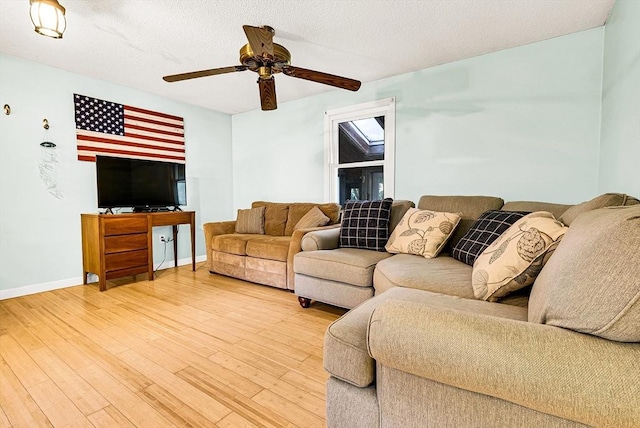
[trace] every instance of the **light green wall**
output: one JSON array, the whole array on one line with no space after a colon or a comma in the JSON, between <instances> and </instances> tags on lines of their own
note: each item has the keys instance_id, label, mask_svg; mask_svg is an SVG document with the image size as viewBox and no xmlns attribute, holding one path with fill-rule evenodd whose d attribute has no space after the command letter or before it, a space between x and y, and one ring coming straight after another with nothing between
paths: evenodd
<instances>
[{"instance_id":1,"label":"light green wall","mask_svg":"<svg viewBox=\"0 0 640 428\"><path fill-rule=\"evenodd\" d=\"M0 297L81 283L82 267L80 213L97 211L95 163L77 161L73 104L73 92L184 117L186 142L188 209L197 210L197 256L205 256L201 224L205 221L227 219L232 215L231 170L231 116L180 103L139 91L5 55L0 55L0 105L10 104L11 115L0 114ZM47 118L51 126L47 138L56 143L60 162L57 166L58 184L64 198L58 199L48 193L40 179L38 165L41 154L40 143L45 135L42 125L43 118ZM190 257L188 226L180 226L178 259ZM170 234L170 228L155 228L154 233L154 258L156 266L163 258L162 245L156 244L159 233ZM170 245L164 267L170 267L174 256Z\"/></svg>"},{"instance_id":2,"label":"light green wall","mask_svg":"<svg viewBox=\"0 0 640 428\"><path fill-rule=\"evenodd\" d=\"M640 196L640 2L636 0L617 0L605 27L604 44L604 65L603 78L600 171L598 187L600 193L614 191Z\"/></svg>"},{"instance_id":3,"label":"light green wall","mask_svg":"<svg viewBox=\"0 0 640 428\"><path fill-rule=\"evenodd\" d=\"M572 203L595 197L598 177L603 29L598 28L364 84L359 92L336 91L279 105L278 109L270 112L255 111L233 115L234 207L242 208L259 199L282 201L300 200L321 201L324 195L323 114L327 110L389 97L396 97L396 198L417 201L422 194L483 194L500 196L507 200L537 200ZM284 85L288 77L278 75L276 85Z\"/></svg>"}]
</instances>

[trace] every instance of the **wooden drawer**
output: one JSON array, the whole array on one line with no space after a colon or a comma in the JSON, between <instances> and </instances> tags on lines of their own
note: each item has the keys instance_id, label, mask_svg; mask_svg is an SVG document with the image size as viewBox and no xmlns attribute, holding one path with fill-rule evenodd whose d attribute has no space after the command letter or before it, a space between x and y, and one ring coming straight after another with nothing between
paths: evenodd
<instances>
[{"instance_id":1,"label":"wooden drawer","mask_svg":"<svg viewBox=\"0 0 640 428\"><path fill-rule=\"evenodd\" d=\"M140 274L144 274L147 273L147 266L139 266L137 267L129 268L118 270L107 272L105 276L107 280Z\"/></svg>"},{"instance_id":2,"label":"wooden drawer","mask_svg":"<svg viewBox=\"0 0 640 428\"><path fill-rule=\"evenodd\" d=\"M115 235L120 235L138 233L146 233L148 229L147 216L145 215L135 216L129 215L120 217L116 216L103 219L104 225L104 236Z\"/></svg>"},{"instance_id":3,"label":"wooden drawer","mask_svg":"<svg viewBox=\"0 0 640 428\"><path fill-rule=\"evenodd\" d=\"M148 248L147 233L138 233L140 234L118 235L106 236L104 240L105 246L105 254L127 251L146 249Z\"/></svg>"},{"instance_id":4,"label":"wooden drawer","mask_svg":"<svg viewBox=\"0 0 640 428\"><path fill-rule=\"evenodd\" d=\"M148 252L147 248L142 250L130 251L118 253L108 254L105 255L105 271L108 272L140 266L148 266Z\"/></svg>"}]
</instances>

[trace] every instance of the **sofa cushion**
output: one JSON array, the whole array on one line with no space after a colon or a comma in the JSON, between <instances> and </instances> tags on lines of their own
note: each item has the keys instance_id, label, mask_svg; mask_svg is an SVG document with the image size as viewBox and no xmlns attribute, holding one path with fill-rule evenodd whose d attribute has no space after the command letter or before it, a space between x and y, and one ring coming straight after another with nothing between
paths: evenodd
<instances>
[{"instance_id":1,"label":"sofa cushion","mask_svg":"<svg viewBox=\"0 0 640 428\"><path fill-rule=\"evenodd\" d=\"M265 234L264 223L264 217L265 207L255 207L257 208L245 209L239 209L237 212L237 217L235 225L235 232L242 234Z\"/></svg>"},{"instance_id":2,"label":"sofa cushion","mask_svg":"<svg viewBox=\"0 0 640 428\"><path fill-rule=\"evenodd\" d=\"M420 198L417 208L435 211L463 213L457 228L443 249L444 252L449 252L452 247L463 237L470 228L476 219L484 212L490 210L497 210L501 208L504 203L503 199L497 197L481 196L441 196L425 195Z\"/></svg>"},{"instance_id":3,"label":"sofa cushion","mask_svg":"<svg viewBox=\"0 0 640 428\"><path fill-rule=\"evenodd\" d=\"M525 216L529 212L519 212L496 210L490 210L482 214L474 223L471 228L452 249L451 254L452 257L469 265L472 267L476 259L486 248L519 219Z\"/></svg>"},{"instance_id":4,"label":"sofa cushion","mask_svg":"<svg viewBox=\"0 0 640 428\"><path fill-rule=\"evenodd\" d=\"M255 236L247 241L246 248L246 255L252 257L256 258L280 261L286 262L291 241L291 237L287 236L270 236L264 235L262 236Z\"/></svg>"},{"instance_id":5,"label":"sofa cushion","mask_svg":"<svg viewBox=\"0 0 640 428\"><path fill-rule=\"evenodd\" d=\"M340 247L365 249L377 251L384 251L384 247L387 242L389 235L389 224L392 201L389 197L383 200L373 201L345 201L343 215L340 233Z\"/></svg>"},{"instance_id":6,"label":"sofa cushion","mask_svg":"<svg viewBox=\"0 0 640 428\"><path fill-rule=\"evenodd\" d=\"M401 253L418 255L427 258L434 258L440 251L453 232L460 220L460 215L456 213L437 212L410 208L393 231L385 247L388 252L395 254Z\"/></svg>"},{"instance_id":7,"label":"sofa cushion","mask_svg":"<svg viewBox=\"0 0 640 428\"><path fill-rule=\"evenodd\" d=\"M640 342L640 205L629 207L606 208L584 213L575 219L551 260L543 269L533 287L529 307L529 321L548 324L598 336L611 340L626 342Z\"/></svg>"},{"instance_id":8,"label":"sofa cushion","mask_svg":"<svg viewBox=\"0 0 640 428\"><path fill-rule=\"evenodd\" d=\"M324 367L332 376L350 383L359 387L365 387L371 384L375 379L375 362L367 350L367 331L369 327L369 320L374 310L384 303L391 301L404 301L422 303L434 308L446 308L526 321L526 309L506 305L494 304L419 290L396 287L363 303L350 311L334 322L327 328L324 345ZM412 256L407 256L420 260L429 262L438 259L428 259ZM451 260L464 267L471 268L455 260Z\"/></svg>"},{"instance_id":9,"label":"sofa cushion","mask_svg":"<svg viewBox=\"0 0 640 428\"><path fill-rule=\"evenodd\" d=\"M327 224L330 220L318 207L314 207L306 213L296 224L294 227L294 231L301 229L314 228L323 226Z\"/></svg>"},{"instance_id":10,"label":"sofa cushion","mask_svg":"<svg viewBox=\"0 0 640 428\"><path fill-rule=\"evenodd\" d=\"M537 212L526 215L516 222L496 240L484 250L474 263L473 270L472 284L475 296L479 299L494 301L514 291L531 285L546 262L550 257L568 229L555 219L551 213L545 212Z\"/></svg>"},{"instance_id":11,"label":"sofa cushion","mask_svg":"<svg viewBox=\"0 0 640 428\"><path fill-rule=\"evenodd\" d=\"M285 228L287 220L289 207L289 203L277 203L261 201L256 201L252 203L252 208L261 207L265 207L265 234L273 236L285 236Z\"/></svg>"},{"instance_id":12,"label":"sofa cushion","mask_svg":"<svg viewBox=\"0 0 640 428\"><path fill-rule=\"evenodd\" d=\"M371 287L373 283L373 272L376 265L379 261L392 256L388 253L352 248L340 248L333 250L323 250L303 252L296 254L294 262L294 273L303 274L309 276L364 287Z\"/></svg>"},{"instance_id":13,"label":"sofa cushion","mask_svg":"<svg viewBox=\"0 0 640 428\"><path fill-rule=\"evenodd\" d=\"M504 211L512 211L533 212L544 211L549 212L557 219L569 208L573 206L571 205L532 201L511 201L505 203L501 210Z\"/></svg>"},{"instance_id":14,"label":"sofa cushion","mask_svg":"<svg viewBox=\"0 0 640 428\"><path fill-rule=\"evenodd\" d=\"M391 210L389 230L391 234L395 229L408 210L408 209L416 207L412 201L406 200L394 200L392 203Z\"/></svg>"},{"instance_id":15,"label":"sofa cushion","mask_svg":"<svg viewBox=\"0 0 640 428\"><path fill-rule=\"evenodd\" d=\"M310 203L291 203L289 209L286 226L284 234L288 236L292 235L296 225L304 215L306 215L312 208L317 207L330 219L329 224L333 224L337 223L339 219L340 207L337 203L326 203L322 204Z\"/></svg>"},{"instance_id":16,"label":"sofa cushion","mask_svg":"<svg viewBox=\"0 0 640 428\"><path fill-rule=\"evenodd\" d=\"M246 255L246 247L248 241L256 236L252 234L239 234L236 233L232 234L228 234L215 236L212 241L212 250L219 252L233 254L244 256Z\"/></svg>"},{"instance_id":17,"label":"sofa cushion","mask_svg":"<svg viewBox=\"0 0 640 428\"><path fill-rule=\"evenodd\" d=\"M471 285L472 267L445 255L430 259L406 254L398 254L384 260L379 261L374 272L374 285L377 295L393 287L401 287L417 289L457 296L474 300L473 290Z\"/></svg>"},{"instance_id":18,"label":"sofa cushion","mask_svg":"<svg viewBox=\"0 0 640 428\"><path fill-rule=\"evenodd\" d=\"M568 226L571 225L578 215L596 209L612 206L620 206L637 204L638 200L625 194L611 193L605 193L590 200L574 206L566 210L559 219L563 223Z\"/></svg>"}]
</instances>

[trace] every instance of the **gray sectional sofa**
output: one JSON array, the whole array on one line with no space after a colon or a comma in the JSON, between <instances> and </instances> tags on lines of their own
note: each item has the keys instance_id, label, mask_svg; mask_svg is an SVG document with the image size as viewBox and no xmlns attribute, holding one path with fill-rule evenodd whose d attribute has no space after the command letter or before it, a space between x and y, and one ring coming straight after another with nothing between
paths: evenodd
<instances>
[{"instance_id":1,"label":"gray sectional sofa","mask_svg":"<svg viewBox=\"0 0 640 428\"><path fill-rule=\"evenodd\" d=\"M627 427L640 426L640 218L638 200L625 195L608 194L576 206L530 202L502 202L501 198L422 196L417 208L463 213L463 218L443 254L431 259L408 254L392 254L349 248L337 248L339 230L326 230L307 234L302 241L302 252L294 256L296 295L352 309L328 328L325 339L324 366L331 375L327 383L327 426L332 427L513 427L532 426L561 427L596 426ZM496 209L519 211L549 211L570 228L533 285L495 302L476 300L471 283L472 267L451 258L447 253L483 211ZM396 221L413 204L407 201L396 201L391 211Z\"/></svg>"}]
</instances>

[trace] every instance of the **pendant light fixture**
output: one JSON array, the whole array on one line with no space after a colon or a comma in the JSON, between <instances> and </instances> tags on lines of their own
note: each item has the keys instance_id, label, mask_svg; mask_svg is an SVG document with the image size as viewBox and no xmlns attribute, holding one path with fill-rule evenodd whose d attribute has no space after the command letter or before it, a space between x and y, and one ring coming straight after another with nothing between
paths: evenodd
<instances>
[{"instance_id":1,"label":"pendant light fixture","mask_svg":"<svg viewBox=\"0 0 640 428\"><path fill-rule=\"evenodd\" d=\"M62 38L64 32L66 27L65 8L59 4L57 0L30 0L30 16L36 32L42 35L54 38Z\"/></svg>"}]
</instances>

